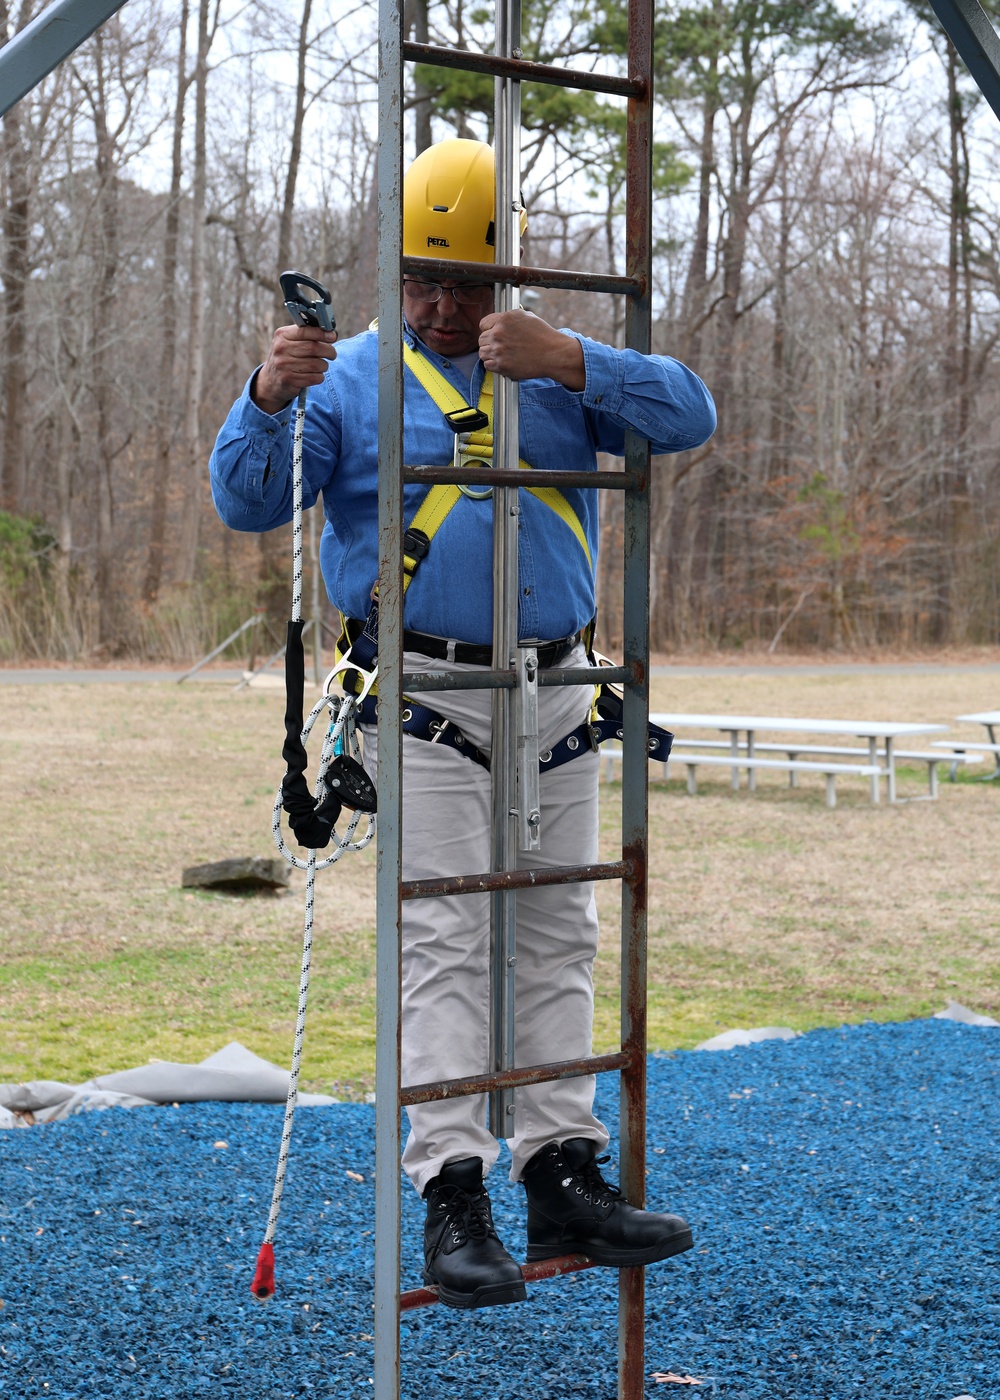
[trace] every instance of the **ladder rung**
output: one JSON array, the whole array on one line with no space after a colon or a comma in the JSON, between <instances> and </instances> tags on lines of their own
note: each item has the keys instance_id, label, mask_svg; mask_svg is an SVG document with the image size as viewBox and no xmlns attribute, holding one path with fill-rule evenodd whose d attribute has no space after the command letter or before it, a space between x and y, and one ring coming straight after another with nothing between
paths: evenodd
<instances>
[{"instance_id":1,"label":"ladder rung","mask_svg":"<svg viewBox=\"0 0 1000 1400\"><path fill-rule=\"evenodd\" d=\"M467 262L454 260L404 256L402 260L403 271L438 281L442 278L473 283L504 282L524 286L534 286L622 294L634 297L642 297L647 289L646 278L529 267L517 265Z\"/></svg>"},{"instance_id":2,"label":"ladder rung","mask_svg":"<svg viewBox=\"0 0 1000 1400\"><path fill-rule=\"evenodd\" d=\"M499 76L627 97L645 98L648 86L641 80L599 74L585 70L576 70L521 59L500 57L446 47L407 41L403 45L403 60L425 63L429 65L484 73Z\"/></svg>"},{"instance_id":3,"label":"ladder rung","mask_svg":"<svg viewBox=\"0 0 1000 1400\"><path fill-rule=\"evenodd\" d=\"M515 870L407 881L400 883L400 895L403 900L487 892L499 890L540 887L600 880L630 879L634 873L632 861L623 861L576 866L555 867L539 870Z\"/></svg>"},{"instance_id":4,"label":"ladder rung","mask_svg":"<svg viewBox=\"0 0 1000 1400\"><path fill-rule=\"evenodd\" d=\"M430 671L424 672L403 672L402 688L405 693L459 690L499 689L516 688L517 678L513 671L499 671L487 670L455 673ZM556 687L594 685L597 679L593 667L581 668L559 668L538 670L538 683L540 687ZM630 686L636 684L636 673L632 667L600 667L599 681L604 684L622 684Z\"/></svg>"},{"instance_id":5,"label":"ladder rung","mask_svg":"<svg viewBox=\"0 0 1000 1400\"><path fill-rule=\"evenodd\" d=\"M553 686L594 684L598 678L602 684L622 684L631 687L637 684L639 677L639 667L625 665L620 667L598 667L599 676L595 678L595 668L562 668L539 670L538 681L540 687Z\"/></svg>"},{"instance_id":6,"label":"ladder rung","mask_svg":"<svg viewBox=\"0 0 1000 1400\"><path fill-rule=\"evenodd\" d=\"M636 489L638 476L632 472L592 471L534 470L528 476L523 469L455 467L451 464L437 467L413 467L404 469L403 478L405 484L474 484L478 486L522 486L620 490Z\"/></svg>"},{"instance_id":7,"label":"ladder rung","mask_svg":"<svg viewBox=\"0 0 1000 1400\"><path fill-rule=\"evenodd\" d=\"M401 683L404 693L455 690L513 689L517 687L517 677L513 670L477 670L473 672L448 673L431 671L416 673L403 672ZM544 672L538 672L540 679Z\"/></svg>"},{"instance_id":8,"label":"ladder rung","mask_svg":"<svg viewBox=\"0 0 1000 1400\"><path fill-rule=\"evenodd\" d=\"M541 1261L526 1263L520 1266L525 1283L536 1282L598 1266L595 1262L584 1254L573 1254ZM406 1311L439 1303L438 1294L435 1288L424 1287L403 1292L400 1297L400 1311Z\"/></svg>"},{"instance_id":9,"label":"ladder rung","mask_svg":"<svg viewBox=\"0 0 1000 1400\"><path fill-rule=\"evenodd\" d=\"M601 1056L591 1056L575 1060L530 1067L508 1069L487 1074L432 1082L400 1089L400 1102L402 1106L440 1101L503 1089L509 1089L600 1073L621 1071L632 1067L633 1055L625 1050Z\"/></svg>"}]
</instances>

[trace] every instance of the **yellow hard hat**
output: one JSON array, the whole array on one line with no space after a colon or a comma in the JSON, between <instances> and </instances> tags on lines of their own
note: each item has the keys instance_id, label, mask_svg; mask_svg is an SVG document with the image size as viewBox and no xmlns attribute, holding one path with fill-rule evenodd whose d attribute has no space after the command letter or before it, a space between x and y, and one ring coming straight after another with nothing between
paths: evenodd
<instances>
[{"instance_id":1,"label":"yellow hard hat","mask_svg":"<svg viewBox=\"0 0 1000 1400\"><path fill-rule=\"evenodd\" d=\"M403 184L403 251L405 255L477 262L494 262L495 167L493 150L487 143L456 138L437 143L420 154L406 172ZM519 225L522 236L527 226L527 214L522 208Z\"/></svg>"}]
</instances>

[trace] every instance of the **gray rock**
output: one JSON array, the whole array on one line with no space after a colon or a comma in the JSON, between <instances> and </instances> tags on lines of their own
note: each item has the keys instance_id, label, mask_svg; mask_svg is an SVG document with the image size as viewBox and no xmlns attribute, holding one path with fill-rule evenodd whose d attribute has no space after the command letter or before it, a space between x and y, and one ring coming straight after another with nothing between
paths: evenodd
<instances>
[{"instance_id":1,"label":"gray rock","mask_svg":"<svg viewBox=\"0 0 1000 1400\"><path fill-rule=\"evenodd\" d=\"M288 864L284 860L253 856L228 859L186 868L182 875L182 887L218 890L229 892L251 892L255 890L286 890L290 883Z\"/></svg>"}]
</instances>

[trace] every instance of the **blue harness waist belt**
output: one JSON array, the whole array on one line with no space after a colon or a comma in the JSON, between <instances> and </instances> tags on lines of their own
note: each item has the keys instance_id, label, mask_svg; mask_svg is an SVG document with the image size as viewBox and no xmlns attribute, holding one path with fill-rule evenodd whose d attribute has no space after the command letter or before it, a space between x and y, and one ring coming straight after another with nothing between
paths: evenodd
<instances>
[{"instance_id":1,"label":"blue harness waist belt","mask_svg":"<svg viewBox=\"0 0 1000 1400\"><path fill-rule=\"evenodd\" d=\"M597 752L601 742L623 736L621 698L607 687L601 685L596 705L597 717L576 727L549 750L543 750L539 757L539 773L551 771L587 752ZM435 711L404 697L401 719L404 734L451 748L488 770L491 758L473 743L456 725ZM672 747L673 734L650 722L648 726L648 751L650 760L666 763ZM378 699L370 694L361 702L357 714L359 724L374 726L377 722Z\"/></svg>"}]
</instances>

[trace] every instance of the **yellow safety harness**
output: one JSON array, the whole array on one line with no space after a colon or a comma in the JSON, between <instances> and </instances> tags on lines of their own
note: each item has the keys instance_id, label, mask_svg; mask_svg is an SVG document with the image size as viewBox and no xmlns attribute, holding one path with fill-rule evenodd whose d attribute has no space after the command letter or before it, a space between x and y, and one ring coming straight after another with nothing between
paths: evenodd
<instances>
[{"instance_id":1,"label":"yellow safety harness","mask_svg":"<svg viewBox=\"0 0 1000 1400\"><path fill-rule=\"evenodd\" d=\"M493 461L493 374L487 371L476 409L462 395L427 358L404 342L402 358L457 435L461 461ZM597 681L590 717L546 753L541 771L549 771L587 751L595 751L606 738L621 737L622 698ZM432 540L464 493L475 499L478 493L460 485L432 485L403 535L403 590L408 588ZM489 768L489 761L454 724L409 697L404 697L403 732L459 751L482 766ZM363 626L342 617L342 630L337 659L349 650L349 659L363 670L370 670L376 660L378 643L378 584L372 589L372 605ZM593 559L583 526L566 497L557 488L524 486L526 490L554 511L573 533L593 570ZM375 724L377 716L377 686L356 671L346 670L340 676L345 689L356 693L366 690L357 717L361 724ZM650 725L650 753L665 761L670 749L671 735ZM588 655L592 657L594 620L584 632ZM532 471L530 464L519 458L519 468ZM567 650L577 638L566 638Z\"/></svg>"},{"instance_id":2,"label":"yellow safety harness","mask_svg":"<svg viewBox=\"0 0 1000 1400\"><path fill-rule=\"evenodd\" d=\"M422 353L403 341L403 361L459 437L457 447L462 461L488 463L493 460L493 417L494 389L492 372L485 373L477 408L472 407L461 393ZM458 485L437 484L430 487L403 535L403 591L407 591L434 537L464 494L474 499L488 497L493 488L481 491ZM349 649L360 667L368 669L377 651L377 581L372 590L372 607L363 626L342 616L342 628L337 650L338 663ZM556 488L528 486L524 488L556 513L576 538L593 571L593 558L583 525L564 494ZM348 689L360 688L360 677L350 671L343 677ZM520 469L531 472L531 464L519 458Z\"/></svg>"},{"instance_id":3,"label":"yellow safety harness","mask_svg":"<svg viewBox=\"0 0 1000 1400\"><path fill-rule=\"evenodd\" d=\"M484 414L487 421L485 427L462 434L461 453L466 460L491 462L493 458L493 372L485 373L478 404L478 412L467 403L464 397L425 356L404 342L402 359L437 407L442 410L450 426L461 432L461 420L474 421ZM437 485L431 487L410 525L411 530L418 530L430 541L465 491L459 486ZM566 497L557 488L526 485L525 489L555 512L571 531L586 556L589 567L593 570L593 558L582 524ZM419 560L409 560L404 557L404 589L408 586ZM521 469L531 471L531 464L520 458L518 464Z\"/></svg>"}]
</instances>

